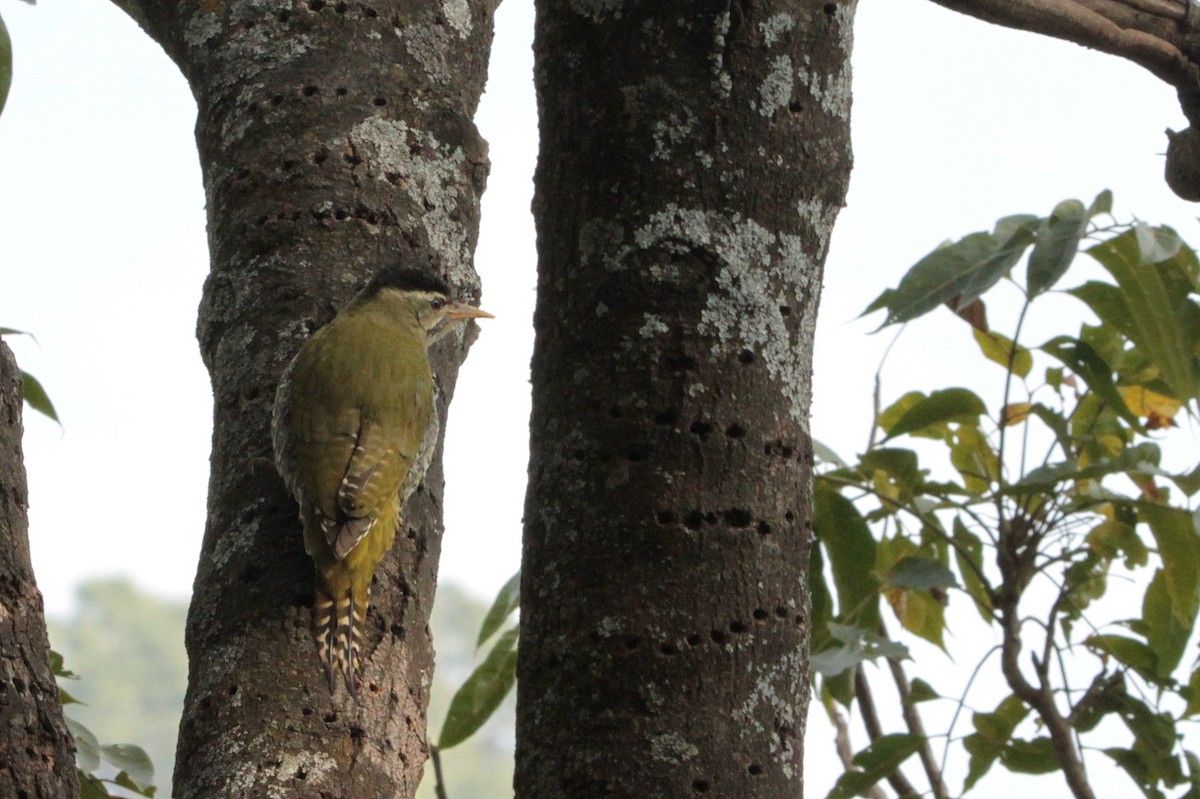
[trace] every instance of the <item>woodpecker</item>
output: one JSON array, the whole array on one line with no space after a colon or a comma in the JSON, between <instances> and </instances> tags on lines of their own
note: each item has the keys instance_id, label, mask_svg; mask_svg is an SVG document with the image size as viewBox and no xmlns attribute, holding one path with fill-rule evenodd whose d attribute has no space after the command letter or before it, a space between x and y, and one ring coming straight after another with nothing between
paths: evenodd
<instances>
[{"instance_id":1,"label":"woodpecker","mask_svg":"<svg viewBox=\"0 0 1200 799\"><path fill-rule=\"evenodd\" d=\"M282 375L275 399L272 426L274 457L279 474L298 503L306 551L314 562L316 575L313 631L332 691L339 672L351 692L356 692L370 585L377 566L391 549L405 504L422 479L432 457L439 429L428 348L462 321L493 316L472 305L452 301L447 285L426 268L403 264L383 268L332 321L317 331L301 348Z\"/></svg>"}]
</instances>

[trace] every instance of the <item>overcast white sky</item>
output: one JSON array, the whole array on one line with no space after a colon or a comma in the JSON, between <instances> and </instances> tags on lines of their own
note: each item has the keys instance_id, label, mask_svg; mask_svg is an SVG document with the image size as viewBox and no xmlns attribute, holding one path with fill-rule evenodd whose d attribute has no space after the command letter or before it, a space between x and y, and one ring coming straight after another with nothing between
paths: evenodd
<instances>
[{"instance_id":1,"label":"overcast white sky","mask_svg":"<svg viewBox=\"0 0 1200 799\"><path fill-rule=\"evenodd\" d=\"M37 579L52 613L69 609L74 584L89 576L127 573L153 591L182 598L190 592L204 519L212 398L192 331L207 263L201 179L192 134L195 109L187 86L164 54L112 5L94 0L49 0L36 7L0 0L15 48L15 79L0 132L0 325L32 331L39 341L10 340L22 365L42 380L60 410L64 429L27 415L26 455L31 495L31 536ZM817 347L813 435L847 455L862 449L870 417L872 375L891 334L867 335L879 320L854 321L863 307L941 240L984 228L1010 212L1046 213L1066 196L1089 200L1105 186L1115 190L1117 213L1175 225L1194 245L1200 241L1193 207L1172 196L1161 179L1164 127L1185 127L1172 91L1132 64L1061 43L959 17L924 0L866 0L859 8L854 63L854 171L847 205L839 219L827 268ZM477 262L484 284L483 306L494 313L465 365L448 428L446 523L443 576L489 598L517 567L527 450L528 383L535 260L529 203L536 150L536 115L531 78L532 0L505 0L498 13L491 81L478 118L493 160ZM955 382L987 388L993 375L975 372L978 357L966 329L941 312L907 332L885 376L884 397ZM813 796L828 782L816 774L831 755L814 742L809 746Z\"/></svg>"}]
</instances>

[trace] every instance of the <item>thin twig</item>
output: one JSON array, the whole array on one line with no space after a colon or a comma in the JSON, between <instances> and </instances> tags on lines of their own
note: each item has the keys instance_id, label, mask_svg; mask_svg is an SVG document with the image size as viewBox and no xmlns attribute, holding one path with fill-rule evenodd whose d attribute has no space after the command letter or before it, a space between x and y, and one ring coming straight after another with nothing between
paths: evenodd
<instances>
[{"instance_id":1,"label":"thin twig","mask_svg":"<svg viewBox=\"0 0 1200 799\"><path fill-rule=\"evenodd\" d=\"M854 753L850 738L849 726L845 717L835 706L831 706L830 716L835 728L835 745L839 758L842 762L845 771L856 771L860 769L853 763ZM877 785L873 785L862 794L869 799L887 799L884 790Z\"/></svg>"},{"instance_id":2,"label":"thin twig","mask_svg":"<svg viewBox=\"0 0 1200 799\"><path fill-rule=\"evenodd\" d=\"M441 765L440 754L438 747L430 745L430 758L434 767L435 783L435 794L438 799L448 799L446 791L443 773Z\"/></svg>"},{"instance_id":3,"label":"thin twig","mask_svg":"<svg viewBox=\"0 0 1200 799\"><path fill-rule=\"evenodd\" d=\"M949 795L941 773L941 769L935 760L929 744L929 739L924 727L922 719L915 703L911 702L911 686L901 664L895 660L887 658L888 665L901 700L902 715L910 733L920 737L923 742L918 753L934 796L940 799L946 799Z\"/></svg>"}]
</instances>

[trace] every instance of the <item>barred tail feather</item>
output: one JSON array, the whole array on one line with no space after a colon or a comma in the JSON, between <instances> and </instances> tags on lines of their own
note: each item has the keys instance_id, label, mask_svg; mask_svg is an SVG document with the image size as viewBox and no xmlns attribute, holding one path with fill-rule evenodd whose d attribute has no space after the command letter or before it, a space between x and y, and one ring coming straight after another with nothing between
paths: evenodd
<instances>
[{"instance_id":1,"label":"barred tail feather","mask_svg":"<svg viewBox=\"0 0 1200 799\"><path fill-rule=\"evenodd\" d=\"M357 692L357 679L362 667L360 657L367 605L366 597L357 598L350 594L334 599L318 589L313 615L314 633L320 657L325 666L331 691L333 690L338 672L342 674L351 693Z\"/></svg>"}]
</instances>

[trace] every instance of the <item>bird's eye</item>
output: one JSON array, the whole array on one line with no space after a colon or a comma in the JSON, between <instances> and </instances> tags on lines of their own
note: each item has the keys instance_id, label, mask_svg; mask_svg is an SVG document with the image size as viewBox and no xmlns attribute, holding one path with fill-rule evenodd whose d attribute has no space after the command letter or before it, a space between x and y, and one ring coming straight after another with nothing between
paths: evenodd
<instances>
[{"instance_id":1,"label":"bird's eye","mask_svg":"<svg viewBox=\"0 0 1200 799\"><path fill-rule=\"evenodd\" d=\"M446 300L442 298L434 298L429 301L432 309L436 310L440 310L446 304Z\"/></svg>"}]
</instances>

